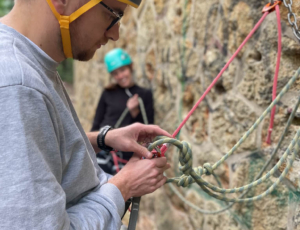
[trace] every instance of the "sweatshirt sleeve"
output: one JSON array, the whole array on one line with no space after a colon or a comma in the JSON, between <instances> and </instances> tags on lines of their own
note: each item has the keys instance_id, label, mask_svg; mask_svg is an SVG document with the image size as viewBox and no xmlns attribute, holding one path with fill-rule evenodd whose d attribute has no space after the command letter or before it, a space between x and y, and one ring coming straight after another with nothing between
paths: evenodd
<instances>
[{"instance_id":1,"label":"sweatshirt sleeve","mask_svg":"<svg viewBox=\"0 0 300 230\"><path fill-rule=\"evenodd\" d=\"M92 127L91 131L99 131L102 120L103 121L106 110L105 97L105 91L104 91L100 98L96 111Z\"/></svg>"},{"instance_id":2,"label":"sweatshirt sleeve","mask_svg":"<svg viewBox=\"0 0 300 230\"><path fill-rule=\"evenodd\" d=\"M61 185L63 174L63 168L64 156L60 155L59 137L54 109L47 97L35 90L24 86L9 86L0 88L0 147L1 151L0 172L0 185L1 189L0 200L0 214L1 218L0 229L8 230L21 229L49 229L53 230L78 229L119 229L121 224L121 216L124 210L124 200L119 190L113 184L101 184L85 194L68 208L65 192Z\"/></svg>"}]
</instances>

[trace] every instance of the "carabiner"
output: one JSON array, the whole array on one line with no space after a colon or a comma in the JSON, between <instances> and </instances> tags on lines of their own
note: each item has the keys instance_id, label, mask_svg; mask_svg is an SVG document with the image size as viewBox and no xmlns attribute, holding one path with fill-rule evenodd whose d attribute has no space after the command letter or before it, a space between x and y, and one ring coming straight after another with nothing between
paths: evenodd
<instances>
[{"instance_id":1,"label":"carabiner","mask_svg":"<svg viewBox=\"0 0 300 230\"><path fill-rule=\"evenodd\" d=\"M271 2L266 5L263 9L262 12L264 13L268 12L270 13L274 11L276 6L282 4L282 1L275 1L271 0Z\"/></svg>"}]
</instances>

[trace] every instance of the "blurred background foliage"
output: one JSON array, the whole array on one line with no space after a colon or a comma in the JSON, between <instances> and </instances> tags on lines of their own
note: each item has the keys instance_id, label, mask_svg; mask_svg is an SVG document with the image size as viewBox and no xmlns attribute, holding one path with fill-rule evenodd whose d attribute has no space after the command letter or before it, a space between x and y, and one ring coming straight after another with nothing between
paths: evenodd
<instances>
[{"instance_id":1,"label":"blurred background foliage","mask_svg":"<svg viewBox=\"0 0 300 230\"><path fill-rule=\"evenodd\" d=\"M73 59L67 59L60 64L58 68L58 71L63 81L69 83L73 83ZM8 13L12 8L14 5L14 0L0 0L0 17L2 17Z\"/></svg>"},{"instance_id":2,"label":"blurred background foliage","mask_svg":"<svg viewBox=\"0 0 300 230\"><path fill-rule=\"evenodd\" d=\"M0 17L4 16L6 14L10 11L14 4L14 1L12 0L0 0Z\"/></svg>"}]
</instances>

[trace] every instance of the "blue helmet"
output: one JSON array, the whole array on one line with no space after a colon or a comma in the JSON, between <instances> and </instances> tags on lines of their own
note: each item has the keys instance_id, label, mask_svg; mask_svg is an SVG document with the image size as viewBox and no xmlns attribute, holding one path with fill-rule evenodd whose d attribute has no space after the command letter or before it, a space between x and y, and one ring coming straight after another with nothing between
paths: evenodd
<instances>
[{"instance_id":1,"label":"blue helmet","mask_svg":"<svg viewBox=\"0 0 300 230\"><path fill-rule=\"evenodd\" d=\"M104 61L107 68L107 71L110 73L119 68L125 66L132 64L132 60L130 56L127 52L120 48L115 48L117 49L114 49L105 55Z\"/></svg>"}]
</instances>

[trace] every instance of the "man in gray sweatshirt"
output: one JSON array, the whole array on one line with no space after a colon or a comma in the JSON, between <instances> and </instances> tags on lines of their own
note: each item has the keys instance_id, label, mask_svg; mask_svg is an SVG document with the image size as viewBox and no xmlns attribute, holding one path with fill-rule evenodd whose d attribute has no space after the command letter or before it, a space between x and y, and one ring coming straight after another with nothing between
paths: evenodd
<instances>
[{"instance_id":1,"label":"man in gray sweatshirt","mask_svg":"<svg viewBox=\"0 0 300 230\"><path fill-rule=\"evenodd\" d=\"M136 8L141 0L69 0L17 0L14 9L5 17L0 20L0 189L0 229L11 230L32 229L119 229L121 224L121 216L124 212L124 202L131 197L143 195L154 191L165 183L164 171L170 167L165 158L151 159L151 154L146 149L137 142L147 142L157 135L170 135L158 127L135 124L125 128L96 133L85 134L56 70L59 63L67 57L86 61L93 57L95 51L110 39L116 41L120 35L118 22L128 3ZM123 151L131 151L137 153L124 168L114 178L106 174L97 166L94 149L98 151L99 147L107 148L111 147ZM139 160L142 156L148 159Z\"/></svg>"}]
</instances>

